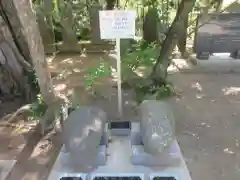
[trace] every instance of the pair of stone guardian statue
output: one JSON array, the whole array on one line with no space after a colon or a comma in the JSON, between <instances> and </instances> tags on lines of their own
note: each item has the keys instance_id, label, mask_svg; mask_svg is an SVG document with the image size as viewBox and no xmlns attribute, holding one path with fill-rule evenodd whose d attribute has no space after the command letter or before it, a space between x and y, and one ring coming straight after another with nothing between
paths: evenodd
<instances>
[{"instance_id":1,"label":"pair of stone guardian statue","mask_svg":"<svg viewBox=\"0 0 240 180\"><path fill-rule=\"evenodd\" d=\"M100 142L104 132L105 125L107 121L107 114L102 110L100 108L88 106L83 106L72 112L64 122L63 127L63 138L66 149L70 155L71 161L75 166L80 166L93 164L96 160L96 155L98 154ZM145 100L140 104L138 108L138 112L140 123L141 136L145 152L150 154L153 156L158 156L165 151L168 151L169 148L174 139L174 117L171 109L166 102L151 100Z\"/></svg>"}]
</instances>

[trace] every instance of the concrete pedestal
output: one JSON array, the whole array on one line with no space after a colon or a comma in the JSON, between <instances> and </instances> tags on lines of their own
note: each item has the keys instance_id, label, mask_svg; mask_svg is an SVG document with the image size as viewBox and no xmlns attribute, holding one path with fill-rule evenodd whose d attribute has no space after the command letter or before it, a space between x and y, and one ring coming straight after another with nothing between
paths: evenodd
<instances>
[{"instance_id":1,"label":"concrete pedestal","mask_svg":"<svg viewBox=\"0 0 240 180\"><path fill-rule=\"evenodd\" d=\"M152 166L144 165L140 165L143 161L136 162L136 159L141 159L145 161L145 153L139 150L144 147L137 141L139 133L139 123L136 122L131 124L131 129L120 129L121 132L117 132L118 136L115 134L117 130L111 131L105 134L111 134L111 142L107 145L102 145L99 149L99 157L106 157L105 165L99 165L96 169L82 170L77 171L67 162L69 161L63 149L60 153L55 163L49 176L48 180L59 180L63 177L80 177L84 180L88 178L92 179L95 177L110 177L108 176L115 177L139 177L143 180L144 179L153 179L158 176L159 177L173 177L177 180L191 180L191 178L187 168L183 157L178 144L176 140L174 141L173 146L173 151L168 155L176 158L179 162L173 165L167 164L157 165L150 164L152 163L151 158L147 158L148 163Z\"/></svg>"}]
</instances>

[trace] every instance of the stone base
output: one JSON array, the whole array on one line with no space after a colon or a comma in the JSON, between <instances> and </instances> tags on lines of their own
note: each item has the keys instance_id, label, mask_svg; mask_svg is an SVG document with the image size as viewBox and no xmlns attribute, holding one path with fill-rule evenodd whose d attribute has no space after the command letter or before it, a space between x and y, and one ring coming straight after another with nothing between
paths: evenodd
<instances>
[{"instance_id":1,"label":"stone base","mask_svg":"<svg viewBox=\"0 0 240 180\"><path fill-rule=\"evenodd\" d=\"M172 144L168 151L161 154L157 157L154 156L145 152L144 149L143 145L142 140L140 129L140 123L132 123L131 138L132 155L131 160L132 164L136 165L147 166L157 166L176 167L180 165L181 163L181 154L180 149L177 142L175 140Z\"/></svg>"},{"instance_id":2,"label":"stone base","mask_svg":"<svg viewBox=\"0 0 240 180\"><path fill-rule=\"evenodd\" d=\"M239 59L240 57L240 50L237 50L233 52L230 54L230 58L231 57L235 59Z\"/></svg>"},{"instance_id":3,"label":"stone base","mask_svg":"<svg viewBox=\"0 0 240 180\"><path fill-rule=\"evenodd\" d=\"M200 52L202 53L197 53L197 56L196 54L197 59L202 60L208 60L210 56L210 53L208 52Z\"/></svg>"},{"instance_id":4,"label":"stone base","mask_svg":"<svg viewBox=\"0 0 240 180\"><path fill-rule=\"evenodd\" d=\"M17 160L0 160L0 180L5 180L6 176L7 177L11 170L14 165L15 165L16 161Z\"/></svg>"},{"instance_id":5,"label":"stone base","mask_svg":"<svg viewBox=\"0 0 240 180\"><path fill-rule=\"evenodd\" d=\"M109 130L111 135L111 141L106 148L106 152L108 153L106 157L106 163L103 165L99 165L96 169L82 170L74 170L74 168L67 163L68 159L64 153L63 148L62 150L56 160L56 161L48 178L48 180L59 180L63 177L73 177L80 178L83 180L91 180L97 177L138 177L142 180L146 178L152 180L153 180L157 177L168 178L172 180L191 180L191 178L182 155L180 149L176 140L174 142L174 147L176 148L172 153L173 156L177 156L180 162L174 166L168 165L158 165L153 167L146 165L135 165L131 161L137 158L143 159L143 153L135 153L136 151L134 149L138 143L137 138L139 123L135 122L137 123L132 123L131 127L127 128L119 127L120 132L117 132L118 127L115 127L113 131ZM131 135L127 135L129 131L131 132ZM99 153L103 152L100 148ZM115 134L120 134L119 136ZM147 161L151 162L150 160Z\"/></svg>"}]
</instances>

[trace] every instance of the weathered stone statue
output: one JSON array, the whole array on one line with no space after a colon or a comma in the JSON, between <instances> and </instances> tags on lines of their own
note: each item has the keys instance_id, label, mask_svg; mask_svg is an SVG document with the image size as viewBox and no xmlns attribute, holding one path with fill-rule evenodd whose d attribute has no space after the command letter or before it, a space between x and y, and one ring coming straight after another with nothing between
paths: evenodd
<instances>
[{"instance_id":1,"label":"weathered stone statue","mask_svg":"<svg viewBox=\"0 0 240 180\"><path fill-rule=\"evenodd\" d=\"M171 145L174 139L174 118L173 113L167 103L162 101L150 100L146 100L141 103L141 104L139 108L139 114L141 126L141 131L144 148L145 152L150 154L154 156L160 156L162 152L163 153L166 152Z\"/></svg>"},{"instance_id":2,"label":"weathered stone statue","mask_svg":"<svg viewBox=\"0 0 240 180\"><path fill-rule=\"evenodd\" d=\"M100 109L95 107L85 106L72 112L64 122L63 125L63 136L64 142L66 149L69 153L71 162L75 167L90 166L94 166L95 164L101 139L102 138L106 120L106 113Z\"/></svg>"}]
</instances>

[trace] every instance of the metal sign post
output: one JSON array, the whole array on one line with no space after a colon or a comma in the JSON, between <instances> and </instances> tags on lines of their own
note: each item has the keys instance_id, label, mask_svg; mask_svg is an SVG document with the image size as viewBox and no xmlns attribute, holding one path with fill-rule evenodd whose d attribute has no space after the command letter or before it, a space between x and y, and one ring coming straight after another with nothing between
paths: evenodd
<instances>
[{"instance_id":1,"label":"metal sign post","mask_svg":"<svg viewBox=\"0 0 240 180\"><path fill-rule=\"evenodd\" d=\"M118 38L116 39L116 43L117 59L117 74L118 78L117 82L118 92L118 109L119 117L121 120L122 116L122 96L121 81L121 62L120 47L120 39Z\"/></svg>"},{"instance_id":2,"label":"metal sign post","mask_svg":"<svg viewBox=\"0 0 240 180\"><path fill-rule=\"evenodd\" d=\"M135 21L136 15L135 11L115 10L108 10L106 11L101 11L99 12L100 24L100 31L101 39L115 39L116 41L117 61L117 73L118 79L117 83L118 89L118 108L119 118L122 119L123 112L122 111L122 99L121 78L121 66L120 45L120 39L124 38L125 39L133 39L135 35Z\"/></svg>"}]
</instances>

